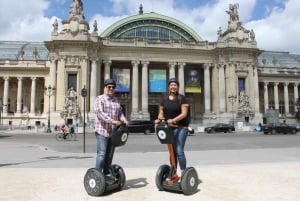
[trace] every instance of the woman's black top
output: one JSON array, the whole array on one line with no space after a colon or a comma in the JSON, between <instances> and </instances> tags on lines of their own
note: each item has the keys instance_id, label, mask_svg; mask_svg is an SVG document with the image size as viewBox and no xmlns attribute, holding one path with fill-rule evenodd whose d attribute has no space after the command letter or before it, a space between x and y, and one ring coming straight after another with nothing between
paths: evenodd
<instances>
[{"instance_id":1,"label":"woman's black top","mask_svg":"<svg viewBox=\"0 0 300 201\"><path fill-rule=\"evenodd\" d=\"M181 104L188 104L188 102L184 95L178 95L176 99L172 100L169 99L169 96L166 97L162 100L160 105L164 108L163 109L165 120L172 119L181 114ZM188 126L188 121L187 123L186 119L184 119L177 122L176 123L177 125L182 126Z\"/></svg>"}]
</instances>

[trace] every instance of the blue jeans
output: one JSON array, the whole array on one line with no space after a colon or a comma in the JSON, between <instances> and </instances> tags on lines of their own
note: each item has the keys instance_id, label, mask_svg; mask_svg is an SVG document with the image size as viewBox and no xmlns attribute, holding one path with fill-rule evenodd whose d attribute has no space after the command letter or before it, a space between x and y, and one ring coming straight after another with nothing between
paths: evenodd
<instances>
[{"instance_id":1,"label":"blue jeans","mask_svg":"<svg viewBox=\"0 0 300 201\"><path fill-rule=\"evenodd\" d=\"M112 145L111 140L111 138L107 138L101 135L97 134L96 135L97 145L97 149L96 164L95 168L100 171L104 173L105 174L109 173L108 172L109 167L108 166L110 165L108 160L107 155L108 150L110 150Z\"/></svg>"},{"instance_id":2,"label":"blue jeans","mask_svg":"<svg viewBox=\"0 0 300 201\"><path fill-rule=\"evenodd\" d=\"M175 157L176 159L176 164L178 159L180 168L183 172L186 168L186 159L184 151L185 144L188 134L188 130L183 128L175 128L173 131L174 141L174 145L173 143L174 149L174 151L177 157Z\"/></svg>"}]
</instances>

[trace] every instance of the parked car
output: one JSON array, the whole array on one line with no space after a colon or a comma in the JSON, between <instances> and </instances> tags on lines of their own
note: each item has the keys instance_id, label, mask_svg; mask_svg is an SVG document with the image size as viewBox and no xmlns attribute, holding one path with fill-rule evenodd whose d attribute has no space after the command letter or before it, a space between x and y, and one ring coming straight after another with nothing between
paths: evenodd
<instances>
[{"instance_id":1,"label":"parked car","mask_svg":"<svg viewBox=\"0 0 300 201\"><path fill-rule=\"evenodd\" d=\"M300 124L296 124L295 127L296 125L297 131L300 131Z\"/></svg>"},{"instance_id":2,"label":"parked car","mask_svg":"<svg viewBox=\"0 0 300 201\"><path fill-rule=\"evenodd\" d=\"M227 133L227 132L229 133L233 131L235 131L234 125L233 127L231 124L219 123L212 126L208 127L205 127L204 131L207 133L222 132Z\"/></svg>"},{"instance_id":3,"label":"parked car","mask_svg":"<svg viewBox=\"0 0 300 201\"><path fill-rule=\"evenodd\" d=\"M129 121L128 124L129 133L142 133L147 134L154 133L155 131L155 126L153 121L145 120L131 120L133 121Z\"/></svg>"},{"instance_id":4,"label":"parked car","mask_svg":"<svg viewBox=\"0 0 300 201\"><path fill-rule=\"evenodd\" d=\"M281 133L288 134L286 133L296 134L298 131L296 126L295 125L291 125L282 123L276 123L274 124L266 125L263 130L264 134L272 134Z\"/></svg>"}]
</instances>

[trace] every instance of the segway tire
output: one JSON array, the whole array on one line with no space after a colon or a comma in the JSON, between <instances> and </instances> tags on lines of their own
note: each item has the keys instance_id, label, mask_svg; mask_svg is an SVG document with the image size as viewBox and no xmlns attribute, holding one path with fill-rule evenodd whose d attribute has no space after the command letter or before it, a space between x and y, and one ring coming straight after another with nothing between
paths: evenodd
<instances>
[{"instance_id":1,"label":"segway tire","mask_svg":"<svg viewBox=\"0 0 300 201\"><path fill-rule=\"evenodd\" d=\"M124 186L126 182L126 176L124 171L122 167L118 165L114 164L113 166L112 164L112 167L114 170L116 174L116 177L118 181L119 185L117 189L115 190L121 190Z\"/></svg>"},{"instance_id":2,"label":"segway tire","mask_svg":"<svg viewBox=\"0 0 300 201\"><path fill-rule=\"evenodd\" d=\"M194 194L197 190L199 182L198 175L195 169L196 168L190 167L184 171L182 176L181 179L181 188L183 192L185 195L189 195Z\"/></svg>"},{"instance_id":3,"label":"segway tire","mask_svg":"<svg viewBox=\"0 0 300 201\"><path fill-rule=\"evenodd\" d=\"M161 165L157 171L155 180L157 188L161 191L163 191L164 190L163 183L168 177L170 170L171 172L171 167L168 165Z\"/></svg>"},{"instance_id":4,"label":"segway tire","mask_svg":"<svg viewBox=\"0 0 300 201\"><path fill-rule=\"evenodd\" d=\"M105 190L105 178L103 174L101 172L94 168L89 168L91 169L88 169L84 177L84 186L87 193L92 196L99 196L103 194Z\"/></svg>"}]
</instances>

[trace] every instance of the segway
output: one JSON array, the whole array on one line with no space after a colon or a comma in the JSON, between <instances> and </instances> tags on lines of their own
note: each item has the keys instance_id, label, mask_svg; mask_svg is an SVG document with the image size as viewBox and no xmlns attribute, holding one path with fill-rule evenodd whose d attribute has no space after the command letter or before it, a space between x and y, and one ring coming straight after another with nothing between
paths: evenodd
<instances>
[{"instance_id":1,"label":"segway","mask_svg":"<svg viewBox=\"0 0 300 201\"><path fill-rule=\"evenodd\" d=\"M181 177L177 175L177 165L175 157L176 157L173 146L174 139L173 134L173 128L169 126L165 123L160 122L156 127L156 133L159 140L161 144L168 144L168 148L170 156L170 165L161 165L157 171L156 176L156 185L159 190L163 190L181 192L185 194L185 195L189 195L194 194L197 190L199 183L198 175L196 170L192 167L188 167L184 172L183 170Z\"/></svg>"},{"instance_id":2,"label":"segway","mask_svg":"<svg viewBox=\"0 0 300 201\"><path fill-rule=\"evenodd\" d=\"M124 171L122 167L118 165L114 164L112 166L113 154L114 156L115 147L119 146L123 146L127 141L128 137L128 127L123 124L115 129L112 136L111 141L112 139L112 144L111 149L107 150L107 160L109 175L105 175L97 169L93 168L88 169L84 177L84 186L87 193L92 196L99 196L106 192L114 190L121 190L125 184L126 180L126 176Z\"/></svg>"}]
</instances>

